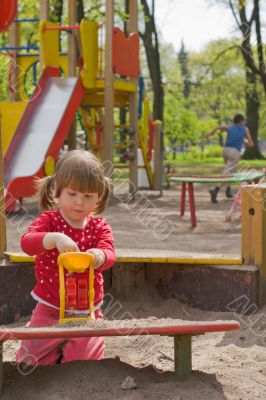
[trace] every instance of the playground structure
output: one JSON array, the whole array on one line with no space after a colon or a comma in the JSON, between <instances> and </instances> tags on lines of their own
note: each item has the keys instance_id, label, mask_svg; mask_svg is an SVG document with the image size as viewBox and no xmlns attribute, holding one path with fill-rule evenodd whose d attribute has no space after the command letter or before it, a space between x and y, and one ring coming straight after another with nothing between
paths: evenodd
<instances>
[{"instance_id":1,"label":"playground structure","mask_svg":"<svg viewBox=\"0 0 266 400\"><path fill-rule=\"evenodd\" d=\"M5 204L7 211L14 211L17 200L32 196L35 192L34 179L53 173L54 166L67 135L71 130L78 110L90 149L105 162L107 174L113 175L114 149L121 150L124 163L114 167L129 168L129 190L134 193L138 187L138 154L142 155L148 183L150 188L160 190L161 184L160 123L151 121L147 99L144 95L143 84L139 90L140 67L139 62L139 40L136 31L137 10L135 1L131 1L128 25L128 38L119 28L113 27L113 3L106 3L105 42L103 42L103 26L99 26L93 21L84 20L78 25L76 19L76 2L69 2L69 26L59 26L44 19L48 19L49 1L41 0L41 10L45 10L41 16L40 29L40 49L36 46L20 46L19 27L26 20L16 20L10 28L10 46L1 48L1 51L10 51L9 85L11 92L11 97L15 102L1 104L5 182L6 191ZM128 121L123 125L114 123L114 108L119 109L128 109ZM69 32L69 47L67 56L60 54L60 31ZM27 90L25 84L31 68L36 86L26 106ZM73 128L68 137L68 149L76 148L76 137ZM114 130L122 131L125 138L124 142L114 144ZM40 58L42 72L38 83L36 76L36 66ZM21 53L25 50L40 50L40 53ZM39 19L29 19L33 23L37 23ZM29 148L34 149L34 153L28 153ZM77 60L77 51L81 55ZM106 58L103 63L103 51ZM65 77L60 76L63 70Z\"/></svg>"}]
</instances>

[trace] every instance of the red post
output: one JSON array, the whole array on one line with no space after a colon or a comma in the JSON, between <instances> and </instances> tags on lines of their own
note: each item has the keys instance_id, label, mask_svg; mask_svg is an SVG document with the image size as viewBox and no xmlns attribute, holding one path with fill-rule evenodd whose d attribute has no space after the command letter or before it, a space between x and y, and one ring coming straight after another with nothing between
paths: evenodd
<instances>
[{"instance_id":1,"label":"red post","mask_svg":"<svg viewBox=\"0 0 266 400\"><path fill-rule=\"evenodd\" d=\"M184 182L182 182L181 194L180 211L180 215L183 216L185 212L185 208L186 194L186 183Z\"/></svg>"},{"instance_id":2,"label":"red post","mask_svg":"<svg viewBox=\"0 0 266 400\"><path fill-rule=\"evenodd\" d=\"M193 228L195 228L197 224L196 219L195 203L194 194L193 186L193 182L189 182L191 183L188 183L189 201L190 206L191 224Z\"/></svg>"}]
</instances>

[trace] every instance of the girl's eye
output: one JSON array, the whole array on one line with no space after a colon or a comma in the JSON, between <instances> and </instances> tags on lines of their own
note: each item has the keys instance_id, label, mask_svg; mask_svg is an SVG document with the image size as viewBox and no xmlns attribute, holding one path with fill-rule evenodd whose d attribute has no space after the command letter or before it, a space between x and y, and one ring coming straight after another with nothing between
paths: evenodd
<instances>
[{"instance_id":1,"label":"girl's eye","mask_svg":"<svg viewBox=\"0 0 266 400\"><path fill-rule=\"evenodd\" d=\"M91 195L89 194L85 194L86 199L87 198L91 198Z\"/></svg>"},{"instance_id":2,"label":"girl's eye","mask_svg":"<svg viewBox=\"0 0 266 400\"><path fill-rule=\"evenodd\" d=\"M68 192L69 195L71 196L75 196L76 193L72 192Z\"/></svg>"}]
</instances>

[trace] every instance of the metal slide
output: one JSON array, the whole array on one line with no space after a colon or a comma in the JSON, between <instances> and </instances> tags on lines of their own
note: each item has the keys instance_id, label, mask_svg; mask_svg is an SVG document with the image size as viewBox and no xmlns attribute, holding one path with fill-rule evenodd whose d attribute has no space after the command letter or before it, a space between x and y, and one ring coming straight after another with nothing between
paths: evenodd
<instances>
[{"instance_id":1,"label":"metal slide","mask_svg":"<svg viewBox=\"0 0 266 400\"><path fill-rule=\"evenodd\" d=\"M41 177L45 176L44 167L45 160L49 156L56 160L58 155L75 117L76 112L81 102L84 93L84 89L78 77L70 78L63 78L53 75L58 75L58 70L54 68L47 68L44 72L36 89L30 101L27 106L4 159L5 185L6 191L5 202L7 211L12 211L17 199L25 197L32 196L35 192L35 187L34 182L36 177Z\"/></svg>"}]
</instances>

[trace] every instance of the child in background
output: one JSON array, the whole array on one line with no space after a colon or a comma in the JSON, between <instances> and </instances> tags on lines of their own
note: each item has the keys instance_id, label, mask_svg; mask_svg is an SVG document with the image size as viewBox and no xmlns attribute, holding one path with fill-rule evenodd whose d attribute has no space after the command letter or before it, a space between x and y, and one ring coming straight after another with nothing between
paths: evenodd
<instances>
[{"instance_id":1,"label":"child in background","mask_svg":"<svg viewBox=\"0 0 266 400\"><path fill-rule=\"evenodd\" d=\"M236 114L233 119L234 124L230 126L224 125L219 125L212 129L210 132L205 134L205 137L208 138L214 134L218 130L227 132L227 136L225 145L223 151L223 155L225 166L223 174L226 176L231 175L236 171L240 159L241 153L240 154L243 143L252 148L254 145L249 129L245 126L246 120L244 116L240 114ZM221 184L210 190L211 199L212 203L217 203L217 196L219 191L223 184ZM227 198L232 198L233 196L231 189L231 186L227 186L225 194Z\"/></svg>"},{"instance_id":2,"label":"child in background","mask_svg":"<svg viewBox=\"0 0 266 400\"><path fill-rule=\"evenodd\" d=\"M34 310L30 321L27 326L31 327L40 326L51 326L57 324L59 319L59 280L57 259L60 253L76 251L89 252L95 256L95 278L94 282L95 296L95 318L104 318L100 309L103 299L103 280L102 271L112 267L115 261L115 257L112 233L111 229L105 219L94 216L101 213L105 208L110 194L109 179L104 176L103 167L95 157L87 151L74 150L67 153L58 161L54 175L40 180L40 206L44 212L35 220L21 239L21 246L24 252L30 255L36 255L35 274L37 282L31 294L34 299L38 302ZM17 354L17 362L26 362L29 353L35 360L37 365L52 365L60 362L64 363L76 360L102 359L104 355L104 339L100 337L78 338L69 340L57 339L23 340ZM65 310L72 314L81 314L82 310ZM82 312L88 314L88 309Z\"/></svg>"}]
</instances>

